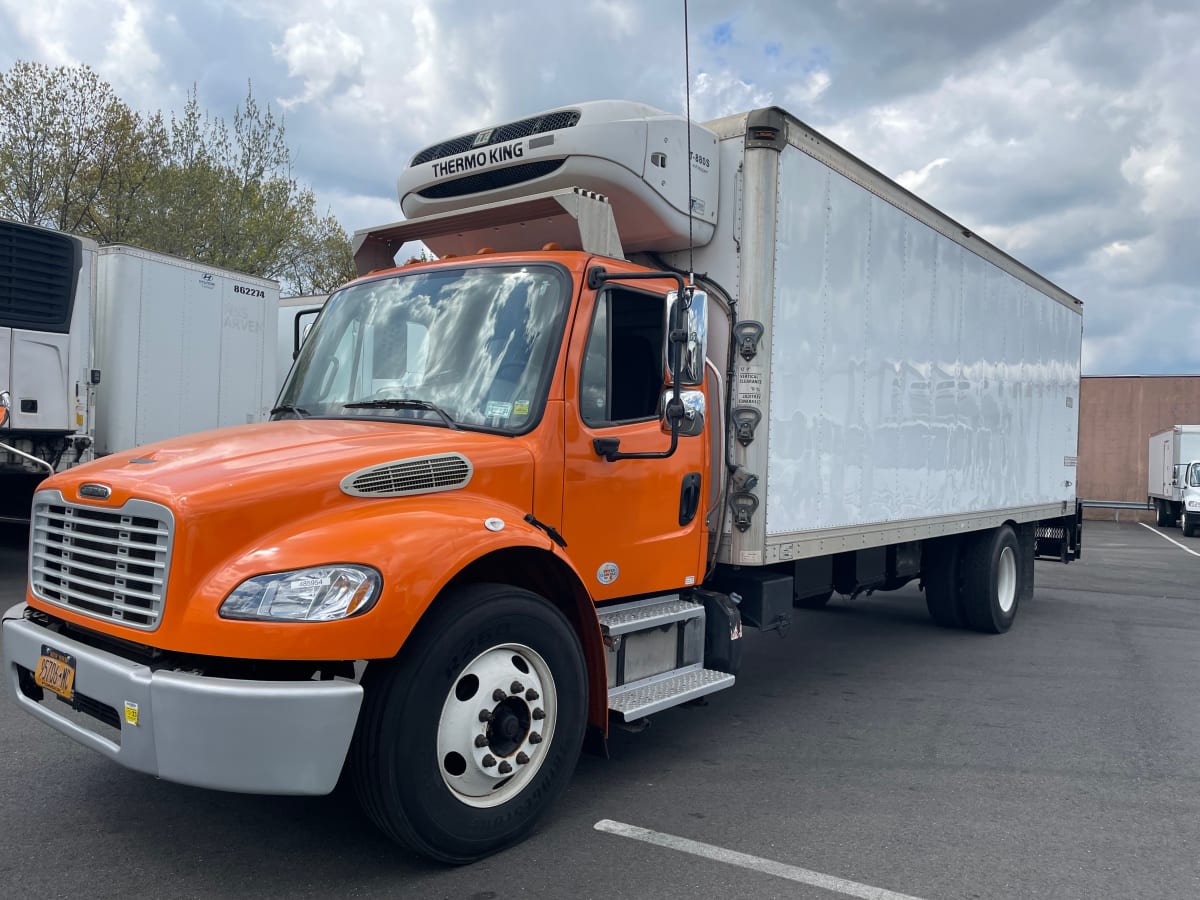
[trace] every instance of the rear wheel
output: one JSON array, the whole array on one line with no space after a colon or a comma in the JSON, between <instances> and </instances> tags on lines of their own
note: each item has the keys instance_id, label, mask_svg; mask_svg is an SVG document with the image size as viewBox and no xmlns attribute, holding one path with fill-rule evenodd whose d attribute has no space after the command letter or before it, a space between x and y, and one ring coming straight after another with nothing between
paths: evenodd
<instances>
[{"instance_id":1,"label":"rear wheel","mask_svg":"<svg viewBox=\"0 0 1200 900\"><path fill-rule=\"evenodd\" d=\"M961 542L956 538L949 537L927 541L923 546L922 577L928 611L933 621L940 626L948 628L962 628L966 623L962 603L961 584L959 579Z\"/></svg>"},{"instance_id":2,"label":"rear wheel","mask_svg":"<svg viewBox=\"0 0 1200 900\"><path fill-rule=\"evenodd\" d=\"M1169 511L1169 504L1167 500L1156 499L1156 525L1160 527L1169 527L1174 524Z\"/></svg>"},{"instance_id":3,"label":"rear wheel","mask_svg":"<svg viewBox=\"0 0 1200 900\"><path fill-rule=\"evenodd\" d=\"M352 754L354 788L366 813L389 837L439 861L460 864L476 860L524 838L569 782L580 748L586 722L585 666L578 638L564 615L539 596L502 585L474 585L455 592L430 613L396 660L369 665L365 682L367 693Z\"/></svg>"},{"instance_id":4,"label":"rear wheel","mask_svg":"<svg viewBox=\"0 0 1200 900\"><path fill-rule=\"evenodd\" d=\"M991 633L1007 632L1015 618L1020 599L1026 593L1021 582L1024 567L1020 565L1020 547L1016 534L1010 526L1005 525L998 528L975 533L968 537L960 562L962 569L962 606L967 625L974 630Z\"/></svg>"}]
</instances>

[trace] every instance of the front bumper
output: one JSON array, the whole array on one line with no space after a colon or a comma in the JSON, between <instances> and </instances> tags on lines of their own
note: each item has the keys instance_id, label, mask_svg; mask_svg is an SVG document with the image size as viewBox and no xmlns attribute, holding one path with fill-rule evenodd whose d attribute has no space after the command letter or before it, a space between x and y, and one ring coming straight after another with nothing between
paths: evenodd
<instances>
[{"instance_id":1,"label":"front bumper","mask_svg":"<svg viewBox=\"0 0 1200 900\"><path fill-rule=\"evenodd\" d=\"M352 681L256 681L214 677L156 669L74 640L24 618L23 603L9 609L3 616L4 675L20 707L59 731L128 768L187 785L247 793L314 795L328 794L336 783L352 738L363 694L362 686ZM44 645L75 657L75 691L93 709L116 710L119 732L93 730L78 721L87 717L68 715L72 708L50 695L41 704L21 691L22 669L31 674L36 668Z\"/></svg>"}]
</instances>

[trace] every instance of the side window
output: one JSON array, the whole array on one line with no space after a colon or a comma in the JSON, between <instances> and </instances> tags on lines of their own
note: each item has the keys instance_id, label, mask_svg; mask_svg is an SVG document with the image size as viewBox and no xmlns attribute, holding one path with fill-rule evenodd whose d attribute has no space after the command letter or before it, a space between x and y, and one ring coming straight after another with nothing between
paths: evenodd
<instances>
[{"instance_id":1,"label":"side window","mask_svg":"<svg viewBox=\"0 0 1200 900\"><path fill-rule=\"evenodd\" d=\"M587 345L581 374L580 409L584 422L595 427L656 417L664 381L665 297L619 288L605 290L598 300Z\"/></svg>"}]
</instances>

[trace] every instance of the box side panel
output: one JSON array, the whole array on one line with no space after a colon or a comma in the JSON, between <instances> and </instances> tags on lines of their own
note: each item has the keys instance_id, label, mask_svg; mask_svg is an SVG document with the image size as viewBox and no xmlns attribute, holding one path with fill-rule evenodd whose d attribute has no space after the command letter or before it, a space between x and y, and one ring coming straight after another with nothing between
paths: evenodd
<instances>
[{"instance_id":1,"label":"box side panel","mask_svg":"<svg viewBox=\"0 0 1200 900\"><path fill-rule=\"evenodd\" d=\"M218 410L213 427L252 423L262 419L274 395L275 365L275 338L277 327L278 296L267 296L267 292L249 287L233 278L219 278L220 308L219 329L219 366L215 382Z\"/></svg>"},{"instance_id":2,"label":"box side panel","mask_svg":"<svg viewBox=\"0 0 1200 900\"><path fill-rule=\"evenodd\" d=\"M1180 429L1178 440L1178 451L1179 457L1178 462L1187 463L1200 460L1200 432L1185 427Z\"/></svg>"},{"instance_id":3,"label":"box side panel","mask_svg":"<svg viewBox=\"0 0 1200 900\"><path fill-rule=\"evenodd\" d=\"M1081 316L790 145L781 157L774 305L771 350L766 521L767 541L787 535L1074 502Z\"/></svg>"}]
</instances>

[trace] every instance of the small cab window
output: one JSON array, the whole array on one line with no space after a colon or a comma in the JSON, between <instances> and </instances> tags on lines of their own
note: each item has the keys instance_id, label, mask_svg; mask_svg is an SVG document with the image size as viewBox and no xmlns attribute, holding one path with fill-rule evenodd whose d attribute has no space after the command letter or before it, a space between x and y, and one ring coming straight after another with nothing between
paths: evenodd
<instances>
[{"instance_id":1,"label":"small cab window","mask_svg":"<svg viewBox=\"0 0 1200 900\"><path fill-rule=\"evenodd\" d=\"M581 379L580 409L583 422L593 426L601 426L656 417L665 380L664 363L666 297L620 288L605 290L598 298L586 348Z\"/></svg>"}]
</instances>

